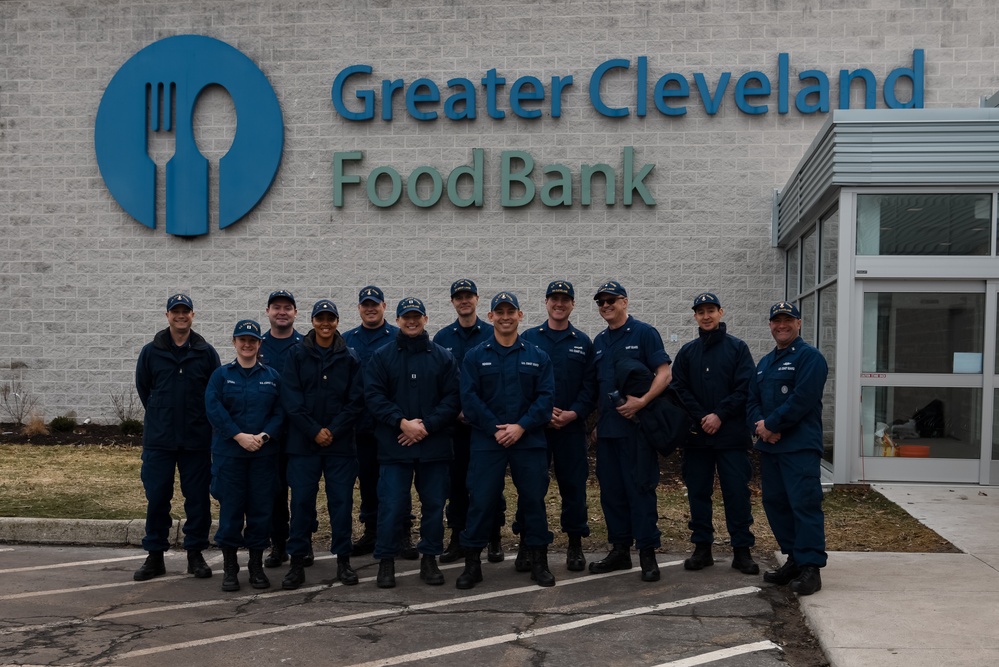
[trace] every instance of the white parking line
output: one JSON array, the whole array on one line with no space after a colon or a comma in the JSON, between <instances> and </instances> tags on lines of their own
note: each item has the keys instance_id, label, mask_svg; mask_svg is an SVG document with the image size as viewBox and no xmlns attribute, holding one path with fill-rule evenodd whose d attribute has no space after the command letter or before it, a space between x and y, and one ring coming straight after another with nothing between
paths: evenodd
<instances>
[{"instance_id":1,"label":"white parking line","mask_svg":"<svg viewBox=\"0 0 999 667\"><path fill-rule=\"evenodd\" d=\"M344 616L333 617L283 626L270 627L226 635L138 650L113 656L114 660L120 660L231 641L268 635L317 626L334 624L400 614L437 608L483 601L531 592L537 592L548 590L534 585L407 606L373 610ZM567 586L591 582L606 578L641 571L636 567L631 570L617 571L604 574L586 576L557 582L556 586ZM659 563L661 567L680 565L683 561L672 561L665 563ZM736 589L744 592L739 594L759 591L755 586L747 589ZM369 577L364 581L372 581L375 577Z\"/></svg>"},{"instance_id":2,"label":"white parking line","mask_svg":"<svg viewBox=\"0 0 999 667\"><path fill-rule=\"evenodd\" d=\"M761 589L755 587L743 588L626 610L582 619L535 630L498 635L464 643L355 664L349 667L383 667L421 660L431 659L466 651L568 631L596 624L690 605L703 603L757 592Z\"/></svg>"},{"instance_id":3,"label":"white parking line","mask_svg":"<svg viewBox=\"0 0 999 667\"><path fill-rule=\"evenodd\" d=\"M146 553L141 551L138 555L125 557L83 561L78 561L45 565L27 566L16 568L0 569L0 574L5 574L72 567L90 565L112 563L140 559L145 558ZM5 551L1 548L0 551Z\"/></svg>"},{"instance_id":4,"label":"white parking line","mask_svg":"<svg viewBox=\"0 0 999 667\"><path fill-rule=\"evenodd\" d=\"M775 650L782 651L781 647L767 639L758 642L722 649L675 661L659 664L654 667L694 667L729 658L754 652L766 650Z\"/></svg>"}]
</instances>

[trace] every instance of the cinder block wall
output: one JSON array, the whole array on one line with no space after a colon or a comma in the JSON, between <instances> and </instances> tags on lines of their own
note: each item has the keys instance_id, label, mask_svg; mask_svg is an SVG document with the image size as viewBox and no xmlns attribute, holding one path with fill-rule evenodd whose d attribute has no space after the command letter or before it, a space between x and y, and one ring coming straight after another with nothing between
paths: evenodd
<instances>
[{"instance_id":1,"label":"cinder block wall","mask_svg":"<svg viewBox=\"0 0 999 667\"><path fill-rule=\"evenodd\" d=\"M772 190L782 187L827 116L793 111L777 114L775 89L769 113L753 116L738 112L731 92L740 73L759 69L776 81L778 53L790 53L792 84L802 70L819 69L835 81L840 69L869 68L880 80L895 67L911 66L913 49L926 49L925 101L928 107L970 106L999 89L996 2L969 0L956 7L904 0L854 0L838 3L707 0L703 2L465 1L422 0L363 2L304 0L183 2L33 0L0 2L0 381L17 380L38 397L46 419L70 411L99 422L111 419L109 395L131 385L137 352L165 322L163 308L168 293L188 290L196 304L196 328L231 359L229 333L238 317L262 317L266 295L272 288L291 288L299 298L301 329L308 329L308 308L315 299L332 296L342 308L342 329L357 325L356 292L365 283L379 284L392 302L408 294L429 300L432 332L453 319L446 288L455 277L473 277L486 297L503 288L518 293L530 323L542 319L544 286L554 277L571 279L578 288L576 323L593 335L603 326L590 299L597 284L613 276L630 288L632 313L658 327L671 354L695 332L688 304L699 290L715 290L727 306L729 326L760 355L771 345L763 313L784 291L783 252L770 247ZM185 241L141 226L124 213L105 188L94 157L93 123L102 94L114 73L134 53L158 39L185 32L209 35L237 47L261 67L279 96L287 132L282 165L271 191L253 212L229 229ZM546 113L538 120L488 118L481 87L477 120L415 122L397 98L394 121L348 122L335 113L329 92L336 73L353 64L369 64L376 70L368 80L430 78L442 87L455 76L478 82L491 67L507 79L574 75L559 119ZM637 162L656 164L647 182L658 206L631 205L606 206L598 195L590 206L501 208L498 161L503 150L527 150L539 165L561 162L577 172L580 165L606 162L619 169L623 146L635 146ZM424 210L404 200L392 208L375 208L360 188L349 189L344 208L332 206L332 156L336 151L364 151L358 174L386 164L406 175L421 164L446 172L471 161L472 148L485 148L485 206L463 210L446 201ZM725 70L734 75L717 115L708 115L693 90L685 117L606 118L593 111L587 96L589 73L609 58L631 59L633 69L606 77L605 100L633 107L637 57L648 56L651 86L665 72L702 73L712 85ZM215 165L228 146L236 120L228 95L213 90L199 103L194 124L199 144Z\"/></svg>"}]
</instances>

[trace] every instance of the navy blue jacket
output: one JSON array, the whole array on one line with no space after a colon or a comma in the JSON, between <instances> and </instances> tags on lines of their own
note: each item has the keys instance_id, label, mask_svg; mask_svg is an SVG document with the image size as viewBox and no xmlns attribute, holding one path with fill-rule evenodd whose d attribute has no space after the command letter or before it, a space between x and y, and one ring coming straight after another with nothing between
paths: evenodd
<instances>
[{"instance_id":1,"label":"navy blue jacket","mask_svg":"<svg viewBox=\"0 0 999 667\"><path fill-rule=\"evenodd\" d=\"M822 397L828 371L827 363L822 354L799 337L783 350L776 348L762 358L757 366L755 379L751 381L747 409L747 425L755 433L755 423L762 419L766 428L782 435L776 445L757 440L755 447L764 452L775 453L813 449L819 453L823 453L822 424Z\"/></svg>"},{"instance_id":2,"label":"navy blue jacket","mask_svg":"<svg viewBox=\"0 0 999 667\"><path fill-rule=\"evenodd\" d=\"M518 337L510 348L502 347L492 335L489 340L468 351L463 362L460 381L462 410L466 419L472 427L471 450L501 450L505 448L495 441L496 425L518 423L526 432L510 449L548 448L543 429L550 422L554 401L554 381L551 360L544 351Z\"/></svg>"},{"instance_id":3,"label":"navy blue jacket","mask_svg":"<svg viewBox=\"0 0 999 667\"><path fill-rule=\"evenodd\" d=\"M398 327L383 321L382 325L376 329L368 329L361 325L350 330L343 334L345 342L358 356L362 363L362 369L376 351L391 343L399 331ZM375 424L369 410L365 410L359 418L355 428L356 432L370 434L375 430Z\"/></svg>"},{"instance_id":4,"label":"navy blue jacket","mask_svg":"<svg viewBox=\"0 0 999 667\"><path fill-rule=\"evenodd\" d=\"M259 352L259 361L271 367L280 372L284 367L289 353L291 349L301 343L304 337L301 333L293 329L292 335L287 338L281 339L272 337L269 331L263 334L262 339L262 343Z\"/></svg>"},{"instance_id":5,"label":"navy blue jacket","mask_svg":"<svg viewBox=\"0 0 999 667\"><path fill-rule=\"evenodd\" d=\"M427 461L450 460L453 456L449 429L460 411L459 388L459 369L452 355L440 346L431 342L427 334L413 338L398 333L395 341L377 350L366 363L364 370L366 407L375 420L375 434L380 462ZM401 446L397 439L401 432L399 425L401 419L421 419L429 434L422 441L410 446Z\"/></svg>"},{"instance_id":6,"label":"navy blue jacket","mask_svg":"<svg viewBox=\"0 0 999 667\"><path fill-rule=\"evenodd\" d=\"M589 337L570 323L567 330L552 330L546 323L523 332L522 338L526 341L533 343L548 354L552 362L555 385L554 403L555 407L577 413L578 417L561 430L565 432L584 432L586 420L596 405L597 389L593 345Z\"/></svg>"},{"instance_id":7,"label":"navy blue jacket","mask_svg":"<svg viewBox=\"0 0 999 667\"><path fill-rule=\"evenodd\" d=\"M281 377L280 397L288 421L286 451L290 455L320 455L354 457L356 453L354 438L354 425L363 407L363 380L360 361L354 351L348 348L342 336L337 332L327 356L321 354L322 350L315 342L315 331L311 330L300 345L292 349ZM324 426L332 433L333 443L326 447L320 447L314 440Z\"/></svg>"},{"instance_id":8,"label":"navy blue jacket","mask_svg":"<svg viewBox=\"0 0 999 667\"><path fill-rule=\"evenodd\" d=\"M434 335L433 342L443 347L452 355L460 367L467 352L471 349L491 338L493 333L493 326L477 317L475 326L467 334L457 320L453 323L443 328Z\"/></svg>"},{"instance_id":9,"label":"navy blue jacket","mask_svg":"<svg viewBox=\"0 0 999 667\"><path fill-rule=\"evenodd\" d=\"M135 381L138 396L145 410L143 436L143 448L168 450L187 449L208 449L211 443L212 429L205 412L205 389L212 374L221 363L217 352L201 335L191 331L187 345L175 356L169 327L158 332L152 341L143 347L137 360Z\"/></svg>"},{"instance_id":10,"label":"navy blue jacket","mask_svg":"<svg viewBox=\"0 0 999 667\"><path fill-rule=\"evenodd\" d=\"M274 369L259 362L251 369L244 369L235 360L216 369L209 380L205 395L207 416L213 428L212 447L213 456L247 457L273 455L279 453L275 439L280 435L284 417L279 398L279 375ZM255 434L266 432L272 439L255 452L248 452L234 440L234 436L243 433Z\"/></svg>"},{"instance_id":11,"label":"navy blue jacket","mask_svg":"<svg viewBox=\"0 0 999 667\"><path fill-rule=\"evenodd\" d=\"M751 435L745 430L746 406L750 383L755 375L755 368L749 348L745 342L727 333L726 325L723 321L716 330L710 331L699 330L699 337L681 347L672 364L672 380L670 385L676 392L695 421L697 435L687 439L688 446L708 446L716 448L749 448L752 444ZM699 429L700 419L714 412L721 420L721 426L715 434L709 435Z\"/></svg>"}]
</instances>

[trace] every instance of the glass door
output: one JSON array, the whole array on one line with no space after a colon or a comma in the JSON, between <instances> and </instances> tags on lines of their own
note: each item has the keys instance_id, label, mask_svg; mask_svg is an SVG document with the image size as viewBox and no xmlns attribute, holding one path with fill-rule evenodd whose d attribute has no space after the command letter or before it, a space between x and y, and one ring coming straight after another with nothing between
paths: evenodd
<instances>
[{"instance_id":1,"label":"glass door","mask_svg":"<svg viewBox=\"0 0 999 667\"><path fill-rule=\"evenodd\" d=\"M876 280L862 282L860 361L860 424L859 472L862 479L888 481L923 481L979 483L983 468L992 458L991 433L993 369L995 362L995 325L995 297L988 299L986 281L902 281ZM986 388L990 405L985 410ZM987 335L993 339L986 345Z\"/></svg>"}]
</instances>

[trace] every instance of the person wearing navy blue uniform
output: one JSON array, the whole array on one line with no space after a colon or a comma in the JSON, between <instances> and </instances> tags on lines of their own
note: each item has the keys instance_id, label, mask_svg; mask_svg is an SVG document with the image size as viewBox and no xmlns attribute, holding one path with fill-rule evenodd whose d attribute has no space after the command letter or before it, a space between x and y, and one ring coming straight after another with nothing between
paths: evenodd
<instances>
[{"instance_id":1,"label":"person wearing navy blue uniform","mask_svg":"<svg viewBox=\"0 0 999 667\"><path fill-rule=\"evenodd\" d=\"M660 578L655 551L661 544L656 491L659 479L658 453L641 441L635 415L663 392L671 380L670 360L657 329L628 315L628 293L618 281L610 280L601 285L594 297L600 315L609 325L594 338L594 351L599 387L598 392L597 455L596 472L600 487L600 498L612 549L605 558L590 563L589 572L600 573L633 568L630 550L633 542L638 549L643 581L654 582ZM618 359L638 361L655 374L649 390L642 396L624 395L616 386Z\"/></svg>"},{"instance_id":2,"label":"person wearing navy blue uniform","mask_svg":"<svg viewBox=\"0 0 999 667\"><path fill-rule=\"evenodd\" d=\"M219 527L214 538L224 556L222 591L239 591L237 550L244 546L249 552L249 582L254 589L268 589L270 583L263 570L263 552L269 544L274 489L277 479L277 448L274 436L279 435L283 419L279 396L279 373L257 360L262 339L259 322L245 318L235 325L232 337L237 359L214 370L205 392L206 411L213 429L212 446L212 475L211 492L220 504Z\"/></svg>"},{"instance_id":3,"label":"person wearing navy blue uniform","mask_svg":"<svg viewBox=\"0 0 999 667\"><path fill-rule=\"evenodd\" d=\"M288 550L291 557L291 566L282 583L284 589L296 589L305 581L304 566L317 518L316 503L320 477L324 480L331 531L330 551L337 557L337 577L343 585L358 584L358 578L350 563L353 490L357 472L354 426L363 408L363 381L360 360L338 332L339 314L335 302L321 298L312 308L312 328L300 345L293 348L281 376L281 400L287 421L288 480L291 491L291 518Z\"/></svg>"},{"instance_id":4,"label":"person wearing navy blue uniform","mask_svg":"<svg viewBox=\"0 0 999 667\"><path fill-rule=\"evenodd\" d=\"M548 484L547 445L543 430L550 421L554 405L554 380L551 361L547 354L536 346L521 339L517 330L524 316L516 296L508 292L502 292L493 297L489 316L494 328L492 337L466 353L462 366L460 383L462 411L472 428L470 461L467 482L470 502L466 526L459 536L465 553L465 568L455 583L458 589L469 589L482 581L481 552L488 542L494 525L497 501L503 490L508 465L518 496L518 505L523 514L522 538L527 546L532 567L531 579L541 586L555 586L555 580L547 564L547 547L554 538L548 527L545 500Z\"/></svg>"},{"instance_id":5,"label":"person wearing navy blue uniform","mask_svg":"<svg viewBox=\"0 0 999 667\"><path fill-rule=\"evenodd\" d=\"M574 288L571 282L556 279L547 286L545 302L548 318L545 323L524 332L522 338L544 350L551 358L555 382L554 406L550 420L544 431L548 448L548 461L554 472L561 499L560 526L568 538L566 564L569 571L583 571L586 565L581 539L590 535L587 512L586 485L589 474L585 422L596 403L596 380L592 342L586 334L572 325L569 319L574 307ZM523 541L515 562L515 570L528 572L531 568Z\"/></svg>"},{"instance_id":6,"label":"person wearing navy blue uniform","mask_svg":"<svg viewBox=\"0 0 999 667\"><path fill-rule=\"evenodd\" d=\"M304 336L293 327L297 316L297 305L293 295L289 290L279 289L270 293L265 311L271 328L263 334L259 352L259 361L281 373L289 351L303 340ZM276 464L278 478L275 485L272 513L272 525L270 533L271 551L264 560L264 566L268 568L278 567L288 560L286 545L288 537L290 515L288 506L287 461L283 436L272 435L272 445L276 450L278 458ZM311 558L307 557L307 564L311 564Z\"/></svg>"},{"instance_id":7,"label":"person wearing navy blue uniform","mask_svg":"<svg viewBox=\"0 0 999 667\"><path fill-rule=\"evenodd\" d=\"M170 546L169 534L172 523L170 512L174 488L174 470L179 473L185 515L183 548L187 551L187 572L198 578L211 578L212 572L201 553L209 544L211 521L210 495L212 431L205 412L205 389L212 374L221 363L216 350L192 329L195 314L191 298L185 294L175 294L166 301L167 328L160 331L141 349L136 366L136 392L145 410L141 477L147 501L145 532L142 544L148 554L144 564L133 573L134 580L141 581L165 574L164 553Z\"/></svg>"},{"instance_id":8,"label":"person wearing navy blue uniform","mask_svg":"<svg viewBox=\"0 0 999 667\"><path fill-rule=\"evenodd\" d=\"M352 555L357 556L371 553L375 548L378 519L378 483L379 471L378 448L374 433L374 422L369 411L365 410L355 428L358 465L358 481L360 496L359 521L363 528L363 534L352 544ZM377 286L369 285L359 290L358 309L362 324L342 334L347 345L356 352L364 367L374 352L395 339L399 328L385 321L386 304L383 291ZM408 531L408 520L405 525Z\"/></svg>"},{"instance_id":9,"label":"person wearing navy blue uniform","mask_svg":"<svg viewBox=\"0 0 999 667\"><path fill-rule=\"evenodd\" d=\"M755 543L749 484L752 474L749 450L753 442L745 426L746 404L750 382L755 374L755 366L747 344L730 334L723 319L725 312L716 294L705 292L695 296L693 303L694 318L698 326L698 337L682 346L674 359L671 386L696 422L697 432L687 438L683 451L682 476L687 487L690 512L689 528L695 552L683 562L686 570L699 570L714 564L712 549L714 534L712 519L712 499L716 469L723 499L726 524L733 550L732 567L746 574L759 575L759 567L752 557L750 549Z\"/></svg>"},{"instance_id":10,"label":"person wearing navy blue uniform","mask_svg":"<svg viewBox=\"0 0 999 667\"><path fill-rule=\"evenodd\" d=\"M493 331L492 325L477 317L478 294L476 284L471 279L463 278L453 282L450 288L450 300L457 314L456 321L437 332L433 338L433 342L443 347L452 354L460 368L467 351L491 338ZM454 454L450 469L450 489L446 512L447 525L450 529L450 538L439 562L446 563L454 562L465 556L458 537L466 525L469 502L467 480L470 454L471 428L460 413L452 427L452 438ZM505 521L505 501L501 496L497 508L487 554L490 562L500 562L505 558L499 533Z\"/></svg>"},{"instance_id":11,"label":"person wearing navy blue uniform","mask_svg":"<svg viewBox=\"0 0 999 667\"><path fill-rule=\"evenodd\" d=\"M800 595L809 595L821 589L820 569L826 565L824 520L820 474L823 449L822 420L822 398L828 371L827 363L820 352L800 338L801 318L797 305L779 301L770 308L770 330L777 346L757 363L755 379L751 382L747 407L747 422L757 438L756 447L760 452L760 468L763 506L775 538L786 560L780 568L763 574L765 582L789 586Z\"/></svg>"},{"instance_id":12,"label":"person wearing navy blue uniform","mask_svg":"<svg viewBox=\"0 0 999 667\"><path fill-rule=\"evenodd\" d=\"M428 319L424 302L410 296L399 301L396 311L399 330L393 342L376 351L365 365L365 398L368 411L374 418L380 468L378 480L379 506L377 540L373 556L380 561L376 584L382 588L395 587L395 558L401 552L396 535L398 526L409 517L414 480L421 504L420 538L417 548L421 556L420 578L429 585L442 585L445 581L435 559L443 552L444 527L443 515L449 482L449 465L452 455L450 428L460 410L458 366L451 354L431 341L425 329Z\"/></svg>"}]
</instances>

